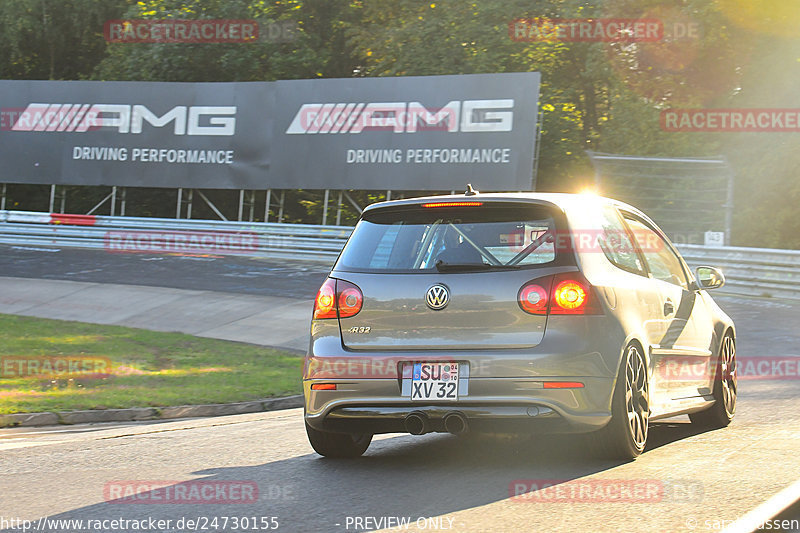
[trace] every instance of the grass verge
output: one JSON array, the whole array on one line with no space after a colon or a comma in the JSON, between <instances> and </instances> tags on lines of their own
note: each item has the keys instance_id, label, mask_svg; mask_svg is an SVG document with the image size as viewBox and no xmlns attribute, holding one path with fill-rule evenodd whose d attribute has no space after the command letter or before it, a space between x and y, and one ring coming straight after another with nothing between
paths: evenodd
<instances>
[{"instance_id":1,"label":"grass verge","mask_svg":"<svg viewBox=\"0 0 800 533\"><path fill-rule=\"evenodd\" d=\"M302 358L291 353L242 343L195 337L187 334L158 332L117 326L103 326L77 322L43 319L0 314L0 414L70 410L164 406L245 401L300 393ZM58 370L70 369L63 359L74 358L81 369L80 363L100 357L108 360L110 371L101 375L79 372L68 375Z\"/></svg>"}]
</instances>

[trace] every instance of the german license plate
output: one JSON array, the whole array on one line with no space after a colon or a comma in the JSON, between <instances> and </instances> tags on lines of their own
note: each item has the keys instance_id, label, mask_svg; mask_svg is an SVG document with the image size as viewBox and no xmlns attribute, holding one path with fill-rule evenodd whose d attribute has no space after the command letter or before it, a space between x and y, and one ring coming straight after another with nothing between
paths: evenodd
<instances>
[{"instance_id":1,"label":"german license plate","mask_svg":"<svg viewBox=\"0 0 800 533\"><path fill-rule=\"evenodd\" d=\"M458 363L426 363L413 363L411 401L420 401L438 400L443 401L454 401L458 400L459 370Z\"/></svg>"}]
</instances>

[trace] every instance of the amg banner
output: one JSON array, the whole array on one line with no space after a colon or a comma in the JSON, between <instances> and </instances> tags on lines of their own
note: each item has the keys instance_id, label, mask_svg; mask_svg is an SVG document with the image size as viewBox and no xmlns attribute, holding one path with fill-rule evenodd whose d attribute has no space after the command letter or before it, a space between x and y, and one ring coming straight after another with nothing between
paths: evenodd
<instances>
[{"instance_id":1,"label":"amg banner","mask_svg":"<svg viewBox=\"0 0 800 533\"><path fill-rule=\"evenodd\" d=\"M461 189L467 182L486 190L530 190L540 73L508 73L453 76L368 78L228 83L100 82L74 81L0 81L0 182L13 183L219 189L363 189L432 190Z\"/></svg>"}]
</instances>

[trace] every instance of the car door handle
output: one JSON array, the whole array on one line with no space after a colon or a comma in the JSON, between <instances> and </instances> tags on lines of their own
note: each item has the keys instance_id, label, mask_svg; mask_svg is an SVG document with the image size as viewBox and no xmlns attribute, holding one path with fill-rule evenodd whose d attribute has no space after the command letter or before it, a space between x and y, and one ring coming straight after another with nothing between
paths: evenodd
<instances>
[{"instance_id":1,"label":"car door handle","mask_svg":"<svg viewBox=\"0 0 800 533\"><path fill-rule=\"evenodd\" d=\"M674 305L671 299L667 299L665 303L664 302L664 307L663 311L665 316L669 315L673 313L674 313L675 309Z\"/></svg>"}]
</instances>

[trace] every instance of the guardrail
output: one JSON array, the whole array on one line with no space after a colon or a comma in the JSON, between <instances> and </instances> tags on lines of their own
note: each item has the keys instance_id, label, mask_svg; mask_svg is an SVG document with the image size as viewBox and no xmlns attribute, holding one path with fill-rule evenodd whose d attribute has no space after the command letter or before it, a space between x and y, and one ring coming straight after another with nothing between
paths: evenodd
<instances>
[{"instance_id":1,"label":"guardrail","mask_svg":"<svg viewBox=\"0 0 800 533\"><path fill-rule=\"evenodd\" d=\"M302 225L298 224L236 222L224 221L75 215L65 215L20 211L0 211L0 243L21 246L49 246L103 249L113 253L166 253L171 252L228 255L241 255L319 261L330 263L334 261L352 231L352 227Z\"/></svg>"},{"instance_id":2,"label":"guardrail","mask_svg":"<svg viewBox=\"0 0 800 533\"><path fill-rule=\"evenodd\" d=\"M0 211L0 243L21 246L50 246L104 249L114 253L161 253L170 252L239 255L320 261L332 264L352 231L352 227L178 219L70 215L18 211ZM720 291L737 294L800 299L800 251L733 247L707 247L696 245L677 245L690 267L704 264L721 267L728 282Z\"/></svg>"},{"instance_id":3,"label":"guardrail","mask_svg":"<svg viewBox=\"0 0 800 533\"><path fill-rule=\"evenodd\" d=\"M701 265L717 266L722 270L726 278L726 284L720 291L737 294L800 299L800 251L775 249L734 247L706 247L698 245L677 245L679 250L689 265L693 267Z\"/></svg>"}]
</instances>

